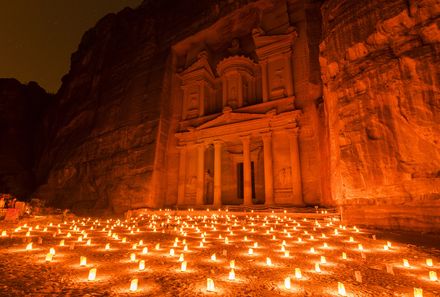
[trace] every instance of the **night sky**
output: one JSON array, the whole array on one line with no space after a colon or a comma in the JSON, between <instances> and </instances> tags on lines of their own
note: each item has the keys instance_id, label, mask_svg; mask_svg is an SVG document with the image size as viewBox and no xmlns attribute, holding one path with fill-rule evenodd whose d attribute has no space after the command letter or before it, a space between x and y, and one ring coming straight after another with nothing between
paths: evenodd
<instances>
[{"instance_id":1,"label":"night sky","mask_svg":"<svg viewBox=\"0 0 440 297\"><path fill-rule=\"evenodd\" d=\"M117 12L127 6L134 7L138 6L143 0L0 0L0 77L9 77L16 78L23 83L30 81L36 81L49 92L55 93L60 86L62 76L68 72L70 65L70 55L76 50L84 32L95 25L98 20L108 13Z\"/></svg>"}]
</instances>

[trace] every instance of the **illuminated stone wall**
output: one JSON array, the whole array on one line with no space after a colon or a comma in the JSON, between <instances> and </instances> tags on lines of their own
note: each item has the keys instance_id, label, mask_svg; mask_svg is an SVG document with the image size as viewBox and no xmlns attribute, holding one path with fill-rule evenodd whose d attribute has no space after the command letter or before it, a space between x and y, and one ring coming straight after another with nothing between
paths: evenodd
<instances>
[{"instance_id":1,"label":"illuminated stone wall","mask_svg":"<svg viewBox=\"0 0 440 297\"><path fill-rule=\"evenodd\" d=\"M440 81L440 31L438 26L440 11L440 2L427 0L417 1L331 1L324 2L322 7L323 23L323 40L320 45L320 61L324 86L324 100L328 149L331 196L335 203L342 206L344 219L355 224L365 224L396 228L438 230L440 221L440 105L439 85Z\"/></svg>"}]
</instances>

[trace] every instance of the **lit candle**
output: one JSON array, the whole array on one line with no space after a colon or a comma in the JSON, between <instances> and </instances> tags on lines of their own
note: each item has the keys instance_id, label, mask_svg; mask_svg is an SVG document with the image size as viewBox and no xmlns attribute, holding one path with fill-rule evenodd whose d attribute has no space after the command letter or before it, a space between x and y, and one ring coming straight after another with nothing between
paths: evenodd
<instances>
[{"instance_id":1,"label":"lit candle","mask_svg":"<svg viewBox=\"0 0 440 297\"><path fill-rule=\"evenodd\" d=\"M45 261L47 262L51 262L53 257L53 254L49 253L47 254L46 255Z\"/></svg>"},{"instance_id":2,"label":"lit candle","mask_svg":"<svg viewBox=\"0 0 440 297\"><path fill-rule=\"evenodd\" d=\"M105 250L109 250L110 249L110 245L108 242L105 246Z\"/></svg>"},{"instance_id":3,"label":"lit candle","mask_svg":"<svg viewBox=\"0 0 440 297\"><path fill-rule=\"evenodd\" d=\"M272 266L272 262L270 258L268 257L267 256L266 261L267 266Z\"/></svg>"},{"instance_id":4,"label":"lit candle","mask_svg":"<svg viewBox=\"0 0 440 297\"><path fill-rule=\"evenodd\" d=\"M342 259L346 260L347 258L347 256L345 252L342 252Z\"/></svg>"},{"instance_id":5,"label":"lit candle","mask_svg":"<svg viewBox=\"0 0 440 297\"><path fill-rule=\"evenodd\" d=\"M235 274L234 269L231 269L229 273L229 280L235 280Z\"/></svg>"},{"instance_id":6,"label":"lit candle","mask_svg":"<svg viewBox=\"0 0 440 297\"><path fill-rule=\"evenodd\" d=\"M148 247L144 247L142 251L142 254L147 254L148 252Z\"/></svg>"},{"instance_id":7,"label":"lit candle","mask_svg":"<svg viewBox=\"0 0 440 297\"><path fill-rule=\"evenodd\" d=\"M311 253L315 253L315 249L312 247L311 246L310 251Z\"/></svg>"},{"instance_id":8,"label":"lit candle","mask_svg":"<svg viewBox=\"0 0 440 297\"><path fill-rule=\"evenodd\" d=\"M211 255L211 259L212 261L216 261L216 254L215 253Z\"/></svg>"},{"instance_id":9,"label":"lit candle","mask_svg":"<svg viewBox=\"0 0 440 297\"><path fill-rule=\"evenodd\" d=\"M50 249L49 253L54 256L55 254L55 249L54 248L50 248Z\"/></svg>"},{"instance_id":10,"label":"lit candle","mask_svg":"<svg viewBox=\"0 0 440 297\"><path fill-rule=\"evenodd\" d=\"M184 271L186 271L187 267L187 262L185 261L184 260L181 264L181 269L182 273Z\"/></svg>"},{"instance_id":11,"label":"lit candle","mask_svg":"<svg viewBox=\"0 0 440 297\"><path fill-rule=\"evenodd\" d=\"M233 269L235 268L235 260L231 260L230 263L230 268Z\"/></svg>"},{"instance_id":12,"label":"lit candle","mask_svg":"<svg viewBox=\"0 0 440 297\"><path fill-rule=\"evenodd\" d=\"M96 278L96 272L97 272L96 268L93 268L89 270L88 280L91 281L95 280Z\"/></svg>"},{"instance_id":13,"label":"lit candle","mask_svg":"<svg viewBox=\"0 0 440 297\"><path fill-rule=\"evenodd\" d=\"M438 280L437 275L438 274L434 271L429 271L429 277L431 281L436 281Z\"/></svg>"},{"instance_id":14,"label":"lit candle","mask_svg":"<svg viewBox=\"0 0 440 297\"><path fill-rule=\"evenodd\" d=\"M426 265L430 267L434 266L433 265L433 260L431 258L427 258L426 261Z\"/></svg>"},{"instance_id":15,"label":"lit candle","mask_svg":"<svg viewBox=\"0 0 440 297\"><path fill-rule=\"evenodd\" d=\"M26 249L27 250L32 250L32 242L31 242L27 244Z\"/></svg>"},{"instance_id":16,"label":"lit candle","mask_svg":"<svg viewBox=\"0 0 440 297\"><path fill-rule=\"evenodd\" d=\"M211 278L207 278L207 291L211 292L215 291L215 287L214 282Z\"/></svg>"},{"instance_id":17,"label":"lit candle","mask_svg":"<svg viewBox=\"0 0 440 297\"><path fill-rule=\"evenodd\" d=\"M423 289L421 288L414 288L414 297L423 297Z\"/></svg>"},{"instance_id":18,"label":"lit candle","mask_svg":"<svg viewBox=\"0 0 440 297\"><path fill-rule=\"evenodd\" d=\"M1 234L2 237L6 237L7 235L7 233L4 229Z\"/></svg>"},{"instance_id":19,"label":"lit candle","mask_svg":"<svg viewBox=\"0 0 440 297\"><path fill-rule=\"evenodd\" d=\"M326 264L326 257L325 256L321 256L320 259L321 264Z\"/></svg>"},{"instance_id":20,"label":"lit candle","mask_svg":"<svg viewBox=\"0 0 440 297\"><path fill-rule=\"evenodd\" d=\"M136 260L136 254L134 253L132 253L131 252L130 257L131 262L135 262Z\"/></svg>"},{"instance_id":21,"label":"lit candle","mask_svg":"<svg viewBox=\"0 0 440 297\"><path fill-rule=\"evenodd\" d=\"M403 266L406 267L410 267L409 263L407 259L403 259Z\"/></svg>"},{"instance_id":22,"label":"lit candle","mask_svg":"<svg viewBox=\"0 0 440 297\"><path fill-rule=\"evenodd\" d=\"M80 266L86 266L87 264L87 258L85 256L81 256L80 259Z\"/></svg>"},{"instance_id":23,"label":"lit candle","mask_svg":"<svg viewBox=\"0 0 440 297\"><path fill-rule=\"evenodd\" d=\"M300 268L295 268L295 275L296 279L300 279L302 278L302 274Z\"/></svg>"},{"instance_id":24,"label":"lit candle","mask_svg":"<svg viewBox=\"0 0 440 297\"><path fill-rule=\"evenodd\" d=\"M174 256L175 254L174 249L170 249L169 254L170 256Z\"/></svg>"},{"instance_id":25,"label":"lit candle","mask_svg":"<svg viewBox=\"0 0 440 297\"><path fill-rule=\"evenodd\" d=\"M350 237L349 241L351 242L355 242L354 241L353 237Z\"/></svg>"},{"instance_id":26,"label":"lit candle","mask_svg":"<svg viewBox=\"0 0 440 297\"><path fill-rule=\"evenodd\" d=\"M284 280L284 285L286 289L291 289L291 282L290 277L286 277Z\"/></svg>"},{"instance_id":27,"label":"lit candle","mask_svg":"<svg viewBox=\"0 0 440 297\"><path fill-rule=\"evenodd\" d=\"M340 282L338 282L338 294L342 296L347 296L344 284Z\"/></svg>"},{"instance_id":28,"label":"lit candle","mask_svg":"<svg viewBox=\"0 0 440 297\"><path fill-rule=\"evenodd\" d=\"M156 250L159 250L160 248L160 243L157 243L155 247Z\"/></svg>"},{"instance_id":29,"label":"lit candle","mask_svg":"<svg viewBox=\"0 0 440 297\"><path fill-rule=\"evenodd\" d=\"M388 245L384 245L384 248L382 248L386 251L390 250L389 249Z\"/></svg>"},{"instance_id":30,"label":"lit candle","mask_svg":"<svg viewBox=\"0 0 440 297\"><path fill-rule=\"evenodd\" d=\"M289 251L285 251L284 253L284 257L289 257L290 253L289 255Z\"/></svg>"},{"instance_id":31,"label":"lit candle","mask_svg":"<svg viewBox=\"0 0 440 297\"><path fill-rule=\"evenodd\" d=\"M249 248L248 253L248 255L253 255L253 249L251 248Z\"/></svg>"},{"instance_id":32,"label":"lit candle","mask_svg":"<svg viewBox=\"0 0 440 297\"><path fill-rule=\"evenodd\" d=\"M358 250L363 251L363 247L362 244L358 244Z\"/></svg>"},{"instance_id":33,"label":"lit candle","mask_svg":"<svg viewBox=\"0 0 440 297\"><path fill-rule=\"evenodd\" d=\"M145 260L140 260L139 263L139 270L142 271L145 269Z\"/></svg>"},{"instance_id":34,"label":"lit candle","mask_svg":"<svg viewBox=\"0 0 440 297\"><path fill-rule=\"evenodd\" d=\"M319 263L315 263L315 271L319 273L321 272L320 265Z\"/></svg>"},{"instance_id":35,"label":"lit candle","mask_svg":"<svg viewBox=\"0 0 440 297\"><path fill-rule=\"evenodd\" d=\"M130 291L134 292L137 291L138 285L138 279L132 279L130 285Z\"/></svg>"}]
</instances>

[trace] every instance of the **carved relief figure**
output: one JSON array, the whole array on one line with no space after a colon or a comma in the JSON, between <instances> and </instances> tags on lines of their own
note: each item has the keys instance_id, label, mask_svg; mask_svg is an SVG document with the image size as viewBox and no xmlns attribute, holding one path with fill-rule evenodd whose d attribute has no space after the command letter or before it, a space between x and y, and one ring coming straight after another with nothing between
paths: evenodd
<instances>
[{"instance_id":1,"label":"carved relief figure","mask_svg":"<svg viewBox=\"0 0 440 297\"><path fill-rule=\"evenodd\" d=\"M280 186L283 187L288 187L291 180L291 168L289 167L285 167L278 171L278 181Z\"/></svg>"},{"instance_id":2,"label":"carved relief figure","mask_svg":"<svg viewBox=\"0 0 440 297\"><path fill-rule=\"evenodd\" d=\"M208 203L212 203L213 199L213 177L209 169L205 171L205 191L204 195L205 199L205 203L210 204Z\"/></svg>"},{"instance_id":3,"label":"carved relief figure","mask_svg":"<svg viewBox=\"0 0 440 297\"><path fill-rule=\"evenodd\" d=\"M187 187L190 192L194 192L196 189L196 185L197 177L195 176L190 176L187 181Z\"/></svg>"}]
</instances>

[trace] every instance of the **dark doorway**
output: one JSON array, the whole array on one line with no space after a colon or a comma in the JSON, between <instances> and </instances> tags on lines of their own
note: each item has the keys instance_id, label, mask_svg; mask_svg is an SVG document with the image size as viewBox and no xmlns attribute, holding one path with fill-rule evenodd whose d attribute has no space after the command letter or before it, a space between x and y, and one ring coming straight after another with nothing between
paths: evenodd
<instances>
[{"instance_id":1,"label":"dark doorway","mask_svg":"<svg viewBox=\"0 0 440 297\"><path fill-rule=\"evenodd\" d=\"M237 163L237 196L240 200L244 198L244 186L243 163L241 162L242 163ZM252 198L255 199L255 181L254 166L254 162L251 162L251 182L252 194Z\"/></svg>"}]
</instances>

